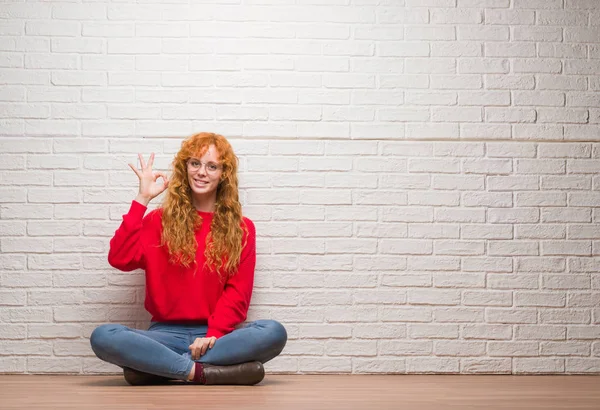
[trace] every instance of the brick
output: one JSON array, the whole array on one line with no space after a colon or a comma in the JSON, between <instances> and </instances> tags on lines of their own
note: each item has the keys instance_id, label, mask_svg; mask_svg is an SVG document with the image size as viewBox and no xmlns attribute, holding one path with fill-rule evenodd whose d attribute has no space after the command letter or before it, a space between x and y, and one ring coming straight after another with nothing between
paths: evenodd
<instances>
[{"instance_id":1,"label":"brick","mask_svg":"<svg viewBox=\"0 0 600 410\"><path fill-rule=\"evenodd\" d=\"M460 258L456 257L426 256L418 257L420 256L409 256L407 268L411 270L432 271L458 271L460 264ZM473 282L474 276L462 275L462 277L456 277L449 280L439 276L438 279L442 284L447 283L451 287L454 283L459 282L466 286L466 282Z\"/></svg>"},{"instance_id":2,"label":"brick","mask_svg":"<svg viewBox=\"0 0 600 410\"><path fill-rule=\"evenodd\" d=\"M299 367L308 372L319 373L350 373L352 369L351 359L343 357L333 358L324 358L321 357L317 358L299 358Z\"/></svg>"},{"instance_id":3,"label":"brick","mask_svg":"<svg viewBox=\"0 0 600 410\"><path fill-rule=\"evenodd\" d=\"M284 354L287 355L292 355L296 356L300 355L313 356L322 356L325 350L322 343L313 341L303 341L294 340L290 341L286 344Z\"/></svg>"},{"instance_id":4,"label":"brick","mask_svg":"<svg viewBox=\"0 0 600 410\"><path fill-rule=\"evenodd\" d=\"M471 257L464 260L462 264L462 268L464 272L478 272L482 271L487 272L503 272L508 273L513 272L513 263L512 258L506 257L483 257L479 258L475 257Z\"/></svg>"},{"instance_id":5,"label":"brick","mask_svg":"<svg viewBox=\"0 0 600 410\"><path fill-rule=\"evenodd\" d=\"M590 312L583 310L574 310L548 309L540 312L540 319L541 323L554 324L590 324Z\"/></svg>"},{"instance_id":6,"label":"brick","mask_svg":"<svg viewBox=\"0 0 600 410\"><path fill-rule=\"evenodd\" d=\"M451 323L474 322L484 322L484 309L466 308L456 308L452 307L444 308L439 308L435 308L433 314L434 321L440 323Z\"/></svg>"},{"instance_id":7,"label":"brick","mask_svg":"<svg viewBox=\"0 0 600 410\"><path fill-rule=\"evenodd\" d=\"M431 321L432 315L431 309L424 307L397 307L399 308L384 307L379 315L379 319L384 322L424 322Z\"/></svg>"},{"instance_id":8,"label":"brick","mask_svg":"<svg viewBox=\"0 0 600 410\"><path fill-rule=\"evenodd\" d=\"M585 44L577 44L573 43L569 44L557 43L540 43L538 48L540 57L567 58L585 58L587 53ZM539 19L542 19L541 14Z\"/></svg>"},{"instance_id":9,"label":"brick","mask_svg":"<svg viewBox=\"0 0 600 410\"><path fill-rule=\"evenodd\" d=\"M300 326L300 338L323 339L332 339L330 338L339 339L351 338L352 330L351 326L339 325L333 325L305 324Z\"/></svg>"},{"instance_id":10,"label":"brick","mask_svg":"<svg viewBox=\"0 0 600 410\"><path fill-rule=\"evenodd\" d=\"M530 109L512 108L485 108L485 122L520 123L529 123L534 122L536 118L536 114L535 110Z\"/></svg>"},{"instance_id":11,"label":"brick","mask_svg":"<svg viewBox=\"0 0 600 410\"><path fill-rule=\"evenodd\" d=\"M405 229L403 236L407 236L411 238L459 238L459 226L450 224L410 224L408 227L408 234Z\"/></svg>"},{"instance_id":12,"label":"brick","mask_svg":"<svg viewBox=\"0 0 600 410\"><path fill-rule=\"evenodd\" d=\"M436 374L441 373L459 373L459 363L458 359L452 358L407 358L407 373L434 373Z\"/></svg>"},{"instance_id":13,"label":"brick","mask_svg":"<svg viewBox=\"0 0 600 410\"><path fill-rule=\"evenodd\" d=\"M462 304L466 306L512 306L512 295L510 292L494 291L463 291L462 296Z\"/></svg>"},{"instance_id":14,"label":"brick","mask_svg":"<svg viewBox=\"0 0 600 410\"><path fill-rule=\"evenodd\" d=\"M563 326L537 325L517 325L515 328L515 340L565 340L566 336L566 328Z\"/></svg>"},{"instance_id":15,"label":"brick","mask_svg":"<svg viewBox=\"0 0 600 410\"><path fill-rule=\"evenodd\" d=\"M344 255L337 255L333 256L329 255L307 255L299 259L301 270L306 271L351 271L351 257Z\"/></svg>"},{"instance_id":16,"label":"brick","mask_svg":"<svg viewBox=\"0 0 600 410\"><path fill-rule=\"evenodd\" d=\"M567 275L549 274L544 274L542 277L542 287L549 289L590 289L590 280L589 276L583 275L575 275L571 274Z\"/></svg>"},{"instance_id":17,"label":"brick","mask_svg":"<svg viewBox=\"0 0 600 410\"><path fill-rule=\"evenodd\" d=\"M563 40L562 29L553 27L520 27L518 26L513 28L513 35L512 39L515 41L525 41L548 42L560 42Z\"/></svg>"},{"instance_id":18,"label":"brick","mask_svg":"<svg viewBox=\"0 0 600 410\"><path fill-rule=\"evenodd\" d=\"M565 373L565 363L564 359L544 358L514 358L514 371L518 374L533 373L537 374L544 373Z\"/></svg>"},{"instance_id":19,"label":"brick","mask_svg":"<svg viewBox=\"0 0 600 410\"><path fill-rule=\"evenodd\" d=\"M579 209L575 208L569 209L556 209L548 208L542 210L542 221L547 223L556 222L591 222L591 213L589 209Z\"/></svg>"},{"instance_id":20,"label":"brick","mask_svg":"<svg viewBox=\"0 0 600 410\"><path fill-rule=\"evenodd\" d=\"M405 102L407 104L419 106L426 106L434 104L439 105L456 105L457 101L457 93L453 92L438 92L434 93L430 92L417 92L411 91L406 93Z\"/></svg>"},{"instance_id":21,"label":"brick","mask_svg":"<svg viewBox=\"0 0 600 410\"><path fill-rule=\"evenodd\" d=\"M591 344L588 342L541 342L540 347L540 352L542 356L589 356L591 351Z\"/></svg>"},{"instance_id":22,"label":"brick","mask_svg":"<svg viewBox=\"0 0 600 410\"><path fill-rule=\"evenodd\" d=\"M24 373L26 370L26 357L0 357L0 373L12 374L17 373Z\"/></svg>"},{"instance_id":23,"label":"brick","mask_svg":"<svg viewBox=\"0 0 600 410\"><path fill-rule=\"evenodd\" d=\"M279 373L293 373L298 371L297 358L288 358L279 356L264 366L267 372L276 374Z\"/></svg>"},{"instance_id":24,"label":"brick","mask_svg":"<svg viewBox=\"0 0 600 410\"><path fill-rule=\"evenodd\" d=\"M95 355L91 348L89 339L73 339L69 340L57 340L53 342L53 351L54 355L59 356L95 356Z\"/></svg>"},{"instance_id":25,"label":"brick","mask_svg":"<svg viewBox=\"0 0 600 410\"><path fill-rule=\"evenodd\" d=\"M478 24L482 22L482 14L480 10L475 10L455 8L449 8L445 9L436 9L432 10L431 19L434 24L451 24L455 23L472 24Z\"/></svg>"},{"instance_id":26,"label":"brick","mask_svg":"<svg viewBox=\"0 0 600 410\"><path fill-rule=\"evenodd\" d=\"M397 341L392 340L388 341L381 341L379 344L379 355L396 355L398 354L402 356L420 356L431 355L433 351L433 342L429 341Z\"/></svg>"},{"instance_id":27,"label":"brick","mask_svg":"<svg viewBox=\"0 0 600 410\"><path fill-rule=\"evenodd\" d=\"M582 326L575 325L567 326L567 339L572 340L578 340L576 339L585 340L594 340L600 338L600 329L596 326L592 325Z\"/></svg>"},{"instance_id":28,"label":"brick","mask_svg":"<svg viewBox=\"0 0 600 410\"><path fill-rule=\"evenodd\" d=\"M408 291L408 304L413 305L418 305L422 304L427 305L458 305L460 302L460 292L455 290L438 290L412 289Z\"/></svg>"},{"instance_id":29,"label":"brick","mask_svg":"<svg viewBox=\"0 0 600 410\"><path fill-rule=\"evenodd\" d=\"M567 90L571 91L578 90L586 90L586 84L584 79L578 76L554 75L541 74L538 76L539 80L538 89L543 90Z\"/></svg>"},{"instance_id":30,"label":"brick","mask_svg":"<svg viewBox=\"0 0 600 410\"><path fill-rule=\"evenodd\" d=\"M474 374L511 374L511 359L461 359L461 373Z\"/></svg>"},{"instance_id":31,"label":"brick","mask_svg":"<svg viewBox=\"0 0 600 410\"><path fill-rule=\"evenodd\" d=\"M558 257L522 257L516 259L516 272L563 272L566 266L565 259Z\"/></svg>"},{"instance_id":32,"label":"brick","mask_svg":"<svg viewBox=\"0 0 600 410\"><path fill-rule=\"evenodd\" d=\"M401 374L406 372L406 365L404 359L373 359L353 358L352 373L365 374L376 374L380 373L387 374Z\"/></svg>"},{"instance_id":33,"label":"brick","mask_svg":"<svg viewBox=\"0 0 600 410\"><path fill-rule=\"evenodd\" d=\"M411 339L458 339L459 331L458 325L432 324L410 324L408 327L408 334Z\"/></svg>"},{"instance_id":34,"label":"brick","mask_svg":"<svg viewBox=\"0 0 600 410\"><path fill-rule=\"evenodd\" d=\"M503 10L487 9L485 12L485 24L504 25L533 25L535 20L535 15L534 11L524 10Z\"/></svg>"},{"instance_id":35,"label":"brick","mask_svg":"<svg viewBox=\"0 0 600 410\"><path fill-rule=\"evenodd\" d=\"M377 311L367 307L355 307L332 307L325 309L325 317L327 321L332 323L343 322L368 322L375 321L377 317Z\"/></svg>"},{"instance_id":36,"label":"brick","mask_svg":"<svg viewBox=\"0 0 600 410\"><path fill-rule=\"evenodd\" d=\"M406 293L397 291L376 290L360 291L358 290L353 293L353 299L355 303L360 304L402 304L406 303ZM334 298L331 302L327 301L327 303L336 303ZM345 302L339 304L349 304Z\"/></svg>"},{"instance_id":37,"label":"brick","mask_svg":"<svg viewBox=\"0 0 600 410\"><path fill-rule=\"evenodd\" d=\"M335 340L337 341L330 341L325 343L325 351L328 356L342 356L346 357L351 356L377 356L377 345L369 341ZM381 341L379 344L380 350L385 350L385 344L391 342L387 341Z\"/></svg>"},{"instance_id":38,"label":"brick","mask_svg":"<svg viewBox=\"0 0 600 410\"><path fill-rule=\"evenodd\" d=\"M486 311L487 322L492 323L519 324L529 324L537 322L537 318L536 311L532 309L520 309L512 308L514 309L498 308L491 308Z\"/></svg>"},{"instance_id":39,"label":"brick","mask_svg":"<svg viewBox=\"0 0 600 410\"><path fill-rule=\"evenodd\" d=\"M546 1L542 0L515 0L514 5L515 9L534 9L538 8L543 9L558 9L562 8L562 1L554 0L550 0Z\"/></svg>"},{"instance_id":40,"label":"brick","mask_svg":"<svg viewBox=\"0 0 600 410\"><path fill-rule=\"evenodd\" d=\"M17 236L24 236L26 232L26 226L24 221L0 221L0 236L4 237Z\"/></svg>"},{"instance_id":41,"label":"brick","mask_svg":"<svg viewBox=\"0 0 600 410\"><path fill-rule=\"evenodd\" d=\"M0 324L0 330L4 339L18 340L19 339L27 339L27 329L26 325L22 324Z\"/></svg>"},{"instance_id":42,"label":"brick","mask_svg":"<svg viewBox=\"0 0 600 410\"><path fill-rule=\"evenodd\" d=\"M462 41L465 40L495 42L500 42L509 40L509 32L508 27L499 27L487 26L483 27L479 26L470 26L466 25L458 28L457 33L457 39ZM488 57L489 54L485 53Z\"/></svg>"},{"instance_id":43,"label":"brick","mask_svg":"<svg viewBox=\"0 0 600 410\"><path fill-rule=\"evenodd\" d=\"M434 353L438 356L452 356L456 357L471 356L481 356L485 354L486 350L486 342L462 341L435 341L434 346Z\"/></svg>"},{"instance_id":44,"label":"brick","mask_svg":"<svg viewBox=\"0 0 600 410\"><path fill-rule=\"evenodd\" d=\"M81 358L67 358L63 357L59 358L50 358L32 357L27 359L27 371L31 373L39 373L62 374L66 373L75 374L80 374L82 365L81 365Z\"/></svg>"},{"instance_id":45,"label":"brick","mask_svg":"<svg viewBox=\"0 0 600 410\"><path fill-rule=\"evenodd\" d=\"M402 324L373 324L367 327L355 327L353 330L353 337L361 339L404 339L406 336L406 325Z\"/></svg>"},{"instance_id":46,"label":"brick","mask_svg":"<svg viewBox=\"0 0 600 410\"><path fill-rule=\"evenodd\" d=\"M490 74L486 75L484 83L487 89L494 90L494 89L509 90L530 90L534 89L534 77L531 75L502 75Z\"/></svg>"},{"instance_id":47,"label":"brick","mask_svg":"<svg viewBox=\"0 0 600 410\"><path fill-rule=\"evenodd\" d=\"M588 292L584 293L578 292L569 292L567 299L567 306L572 307L600 307L600 293Z\"/></svg>"},{"instance_id":48,"label":"brick","mask_svg":"<svg viewBox=\"0 0 600 410\"><path fill-rule=\"evenodd\" d=\"M447 139L458 138L459 132L458 124L444 124L440 123L432 124L412 124L408 123L406 127L406 132L405 137L408 138L420 139L437 138L442 138Z\"/></svg>"},{"instance_id":49,"label":"brick","mask_svg":"<svg viewBox=\"0 0 600 410\"><path fill-rule=\"evenodd\" d=\"M530 356L539 356L539 342L506 342L488 342L488 354L493 357L496 356L507 356L511 357Z\"/></svg>"},{"instance_id":50,"label":"brick","mask_svg":"<svg viewBox=\"0 0 600 410\"><path fill-rule=\"evenodd\" d=\"M431 274L427 273L417 274L403 273L401 274L386 274L382 275L381 285L385 287L391 287L400 286L398 287L411 286L415 287L417 286L426 287L430 287L432 282Z\"/></svg>"},{"instance_id":51,"label":"brick","mask_svg":"<svg viewBox=\"0 0 600 410\"><path fill-rule=\"evenodd\" d=\"M7 322L14 323L49 323L52 319L52 311L50 307L39 308L35 307L12 307L2 309L6 312ZM28 345L22 348L27 350L32 345ZM37 350L33 349L36 352L40 352L39 345ZM18 350L18 347L13 347ZM4 348L3 352L7 351Z\"/></svg>"},{"instance_id":52,"label":"brick","mask_svg":"<svg viewBox=\"0 0 600 410\"><path fill-rule=\"evenodd\" d=\"M566 358L566 372L572 374L581 374L592 373L597 374L600 370L600 359L590 358Z\"/></svg>"},{"instance_id":53,"label":"brick","mask_svg":"<svg viewBox=\"0 0 600 410\"><path fill-rule=\"evenodd\" d=\"M513 332L512 326L508 325L475 324L474 324L466 324L461 326L461 333L463 338L468 339L497 340L511 340Z\"/></svg>"},{"instance_id":54,"label":"brick","mask_svg":"<svg viewBox=\"0 0 600 410\"><path fill-rule=\"evenodd\" d=\"M63 339L72 338L77 338L81 336L81 330L80 326L71 324L28 324L27 334L28 338L35 339L52 339L59 338Z\"/></svg>"},{"instance_id":55,"label":"brick","mask_svg":"<svg viewBox=\"0 0 600 410\"><path fill-rule=\"evenodd\" d=\"M476 223L485 221L485 211L482 209L467 209L445 208L435 208L435 220L439 222L469 222Z\"/></svg>"},{"instance_id":56,"label":"brick","mask_svg":"<svg viewBox=\"0 0 600 410\"><path fill-rule=\"evenodd\" d=\"M399 270L406 269L407 262L406 257L398 256L391 256L381 255L374 259L373 257L369 256L364 257L360 256L356 256L354 259L354 265L357 269L362 270L370 271L381 270Z\"/></svg>"},{"instance_id":57,"label":"brick","mask_svg":"<svg viewBox=\"0 0 600 410\"><path fill-rule=\"evenodd\" d=\"M471 288L484 287L485 276L481 273L466 273L444 272L434 273L434 283L436 287L460 287Z\"/></svg>"}]
</instances>

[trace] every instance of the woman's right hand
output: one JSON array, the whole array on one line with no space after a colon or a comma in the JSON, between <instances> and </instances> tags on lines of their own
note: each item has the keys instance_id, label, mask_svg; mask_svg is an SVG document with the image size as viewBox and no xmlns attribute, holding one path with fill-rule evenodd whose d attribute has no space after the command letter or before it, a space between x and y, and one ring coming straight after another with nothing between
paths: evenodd
<instances>
[{"instance_id":1,"label":"woman's right hand","mask_svg":"<svg viewBox=\"0 0 600 410\"><path fill-rule=\"evenodd\" d=\"M141 166L141 170L138 170L135 166L130 163L128 164L138 177L140 181L139 188L139 193L135 200L145 205L146 205L154 198L162 193L167 188L169 181L166 175L162 172L153 172L152 168L154 160L154 153L152 153L147 164L145 162L141 154L138 154ZM160 178L164 179L162 184L156 184L156 181Z\"/></svg>"}]
</instances>

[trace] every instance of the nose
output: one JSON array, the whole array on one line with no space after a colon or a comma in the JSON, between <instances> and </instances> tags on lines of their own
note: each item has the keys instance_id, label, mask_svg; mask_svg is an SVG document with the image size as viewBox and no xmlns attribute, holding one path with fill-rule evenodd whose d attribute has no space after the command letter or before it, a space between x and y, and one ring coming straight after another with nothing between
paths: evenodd
<instances>
[{"instance_id":1,"label":"nose","mask_svg":"<svg viewBox=\"0 0 600 410\"><path fill-rule=\"evenodd\" d=\"M206 164L202 163L201 162L198 168L195 172L196 173L198 173L202 175L206 175L207 174L206 169Z\"/></svg>"}]
</instances>

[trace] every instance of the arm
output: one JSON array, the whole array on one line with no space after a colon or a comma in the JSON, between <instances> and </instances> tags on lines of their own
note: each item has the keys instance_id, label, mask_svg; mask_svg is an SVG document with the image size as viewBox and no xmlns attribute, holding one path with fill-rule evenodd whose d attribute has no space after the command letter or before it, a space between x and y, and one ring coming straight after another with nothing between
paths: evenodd
<instances>
[{"instance_id":1,"label":"arm","mask_svg":"<svg viewBox=\"0 0 600 410\"><path fill-rule=\"evenodd\" d=\"M108 261L111 266L123 271L129 271L140 268L145 269L144 247L141 238L143 222L143 217L147 207L134 199L127 214L123 215L123 220L110 242L110 247L108 255Z\"/></svg>"},{"instance_id":2,"label":"arm","mask_svg":"<svg viewBox=\"0 0 600 410\"><path fill-rule=\"evenodd\" d=\"M168 182L167 176L161 172L152 172L152 167L154 159L154 153L152 153L147 165L140 153L138 155L141 166L141 170L136 169L131 163L129 165L139 178L140 182L138 195L132 203L128 213L123 216L123 221L110 242L110 248L108 256L109 265L124 271L129 271L140 268L145 268L144 251L143 244L141 239L142 233L143 222L150 221L151 215L147 217L149 219L143 219L148 203L167 188ZM158 178L162 178L164 182L160 185L154 184Z\"/></svg>"},{"instance_id":3,"label":"arm","mask_svg":"<svg viewBox=\"0 0 600 410\"><path fill-rule=\"evenodd\" d=\"M256 237L254 224L250 220L246 218L247 234L247 241L241 255L239 268L237 273L227 281L225 288L218 301L214 311L208 319L208 328L206 337L214 337L218 338L233 331L236 325L242 322L246 319L252 293L256 258Z\"/></svg>"}]
</instances>

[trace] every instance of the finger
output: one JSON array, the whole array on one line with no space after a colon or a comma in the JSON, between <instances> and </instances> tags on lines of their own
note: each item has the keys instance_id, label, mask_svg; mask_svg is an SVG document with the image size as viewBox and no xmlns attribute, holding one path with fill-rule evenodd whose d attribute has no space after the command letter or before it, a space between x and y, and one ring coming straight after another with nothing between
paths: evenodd
<instances>
[{"instance_id":1,"label":"finger","mask_svg":"<svg viewBox=\"0 0 600 410\"><path fill-rule=\"evenodd\" d=\"M206 343L206 341L202 344L201 349L201 355L204 355L206 352L208 347L208 343Z\"/></svg>"},{"instance_id":2,"label":"finger","mask_svg":"<svg viewBox=\"0 0 600 410\"><path fill-rule=\"evenodd\" d=\"M210 342L209 343L209 348L213 349L211 348L213 348L216 341L216 338L211 338Z\"/></svg>"},{"instance_id":3,"label":"finger","mask_svg":"<svg viewBox=\"0 0 600 410\"><path fill-rule=\"evenodd\" d=\"M154 172L154 181L157 181L158 178L162 178L165 182L168 179L165 173L158 171L159 172Z\"/></svg>"},{"instance_id":4,"label":"finger","mask_svg":"<svg viewBox=\"0 0 600 410\"><path fill-rule=\"evenodd\" d=\"M138 157L140 162L140 165L143 171L146 167L146 164L141 154L142 153L138 153Z\"/></svg>"},{"instance_id":5,"label":"finger","mask_svg":"<svg viewBox=\"0 0 600 410\"><path fill-rule=\"evenodd\" d=\"M195 351L196 355L196 359L199 359L203 353L202 351L203 343L204 342L199 341L197 343L196 341Z\"/></svg>"},{"instance_id":6,"label":"finger","mask_svg":"<svg viewBox=\"0 0 600 410\"><path fill-rule=\"evenodd\" d=\"M160 193L167 189L167 188L169 181L166 175L167 174L165 174L161 172L157 172L155 173L154 174L154 182L155 182L160 178L162 178L163 181L161 185L161 189Z\"/></svg>"},{"instance_id":7,"label":"finger","mask_svg":"<svg viewBox=\"0 0 600 410\"><path fill-rule=\"evenodd\" d=\"M189 346L189 348L191 352L192 359L195 360L197 359L196 343L195 342Z\"/></svg>"},{"instance_id":8,"label":"finger","mask_svg":"<svg viewBox=\"0 0 600 410\"><path fill-rule=\"evenodd\" d=\"M140 177L141 179L141 176L139 172L135 167L133 164L129 163L128 162L128 166L135 172L139 179Z\"/></svg>"},{"instance_id":9,"label":"finger","mask_svg":"<svg viewBox=\"0 0 600 410\"><path fill-rule=\"evenodd\" d=\"M152 168L154 160L155 153L151 153L147 166L150 168Z\"/></svg>"},{"instance_id":10,"label":"finger","mask_svg":"<svg viewBox=\"0 0 600 410\"><path fill-rule=\"evenodd\" d=\"M205 339L205 342L203 346L204 350L203 354L206 354L208 351L210 347L211 341L211 339Z\"/></svg>"}]
</instances>

